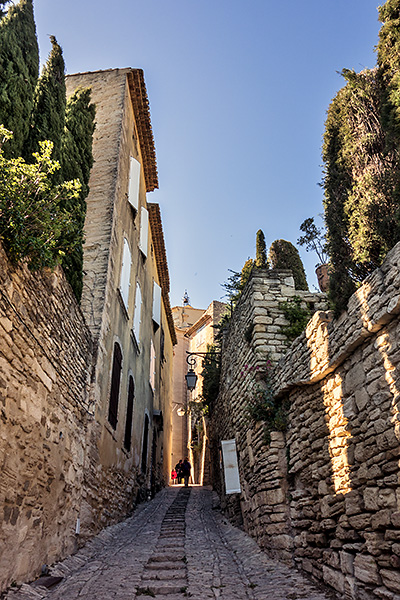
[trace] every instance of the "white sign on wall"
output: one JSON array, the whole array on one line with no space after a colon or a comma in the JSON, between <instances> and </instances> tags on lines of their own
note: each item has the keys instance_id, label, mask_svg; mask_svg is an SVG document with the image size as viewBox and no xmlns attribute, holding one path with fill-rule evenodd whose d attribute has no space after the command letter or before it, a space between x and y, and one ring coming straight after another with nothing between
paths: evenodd
<instances>
[{"instance_id":1,"label":"white sign on wall","mask_svg":"<svg viewBox=\"0 0 400 600\"><path fill-rule=\"evenodd\" d=\"M239 493L241 492L237 457L236 444L235 438L231 440L221 441L223 459L226 494Z\"/></svg>"}]
</instances>

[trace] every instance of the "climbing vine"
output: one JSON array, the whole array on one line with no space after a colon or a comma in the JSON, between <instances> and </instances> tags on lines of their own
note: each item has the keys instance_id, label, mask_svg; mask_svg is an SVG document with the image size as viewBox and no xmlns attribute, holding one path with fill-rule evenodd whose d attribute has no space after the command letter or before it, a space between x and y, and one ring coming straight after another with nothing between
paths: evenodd
<instances>
[{"instance_id":1,"label":"climbing vine","mask_svg":"<svg viewBox=\"0 0 400 600\"><path fill-rule=\"evenodd\" d=\"M268 444L271 442L271 431L286 431L287 427L289 405L287 400L276 399L273 390L271 373L272 367L271 361L268 358L262 367L257 366L255 367L245 365L241 375L249 379L249 399L247 405L247 410L250 421L263 423L264 440Z\"/></svg>"},{"instance_id":2,"label":"climbing vine","mask_svg":"<svg viewBox=\"0 0 400 600\"><path fill-rule=\"evenodd\" d=\"M285 317L289 324L281 326L281 331L287 338L290 343L292 341L303 332L312 315L312 312L309 308L302 306L302 299L298 296L294 296L290 300L280 303L280 307L283 312Z\"/></svg>"}]
</instances>

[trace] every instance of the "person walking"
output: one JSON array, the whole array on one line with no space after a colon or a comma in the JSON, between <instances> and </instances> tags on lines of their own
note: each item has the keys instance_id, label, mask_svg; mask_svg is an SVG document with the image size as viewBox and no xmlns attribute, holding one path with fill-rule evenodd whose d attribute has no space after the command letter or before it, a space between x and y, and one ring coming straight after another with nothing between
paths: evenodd
<instances>
[{"instance_id":1,"label":"person walking","mask_svg":"<svg viewBox=\"0 0 400 600\"><path fill-rule=\"evenodd\" d=\"M172 469L171 473L171 477L173 485L175 485L177 477L177 473L175 469Z\"/></svg>"},{"instance_id":2,"label":"person walking","mask_svg":"<svg viewBox=\"0 0 400 600\"><path fill-rule=\"evenodd\" d=\"M187 457L186 457L182 465L182 472L184 480L184 487L188 487L191 469L191 465Z\"/></svg>"},{"instance_id":3,"label":"person walking","mask_svg":"<svg viewBox=\"0 0 400 600\"><path fill-rule=\"evenodd\" d=\"M177 475L177 483L180 484L182 483L183 474L182 473L182 468L183 462L182 460L178 460L180 461L176 464L175 468Z\"/></svg>"}]
</instances>

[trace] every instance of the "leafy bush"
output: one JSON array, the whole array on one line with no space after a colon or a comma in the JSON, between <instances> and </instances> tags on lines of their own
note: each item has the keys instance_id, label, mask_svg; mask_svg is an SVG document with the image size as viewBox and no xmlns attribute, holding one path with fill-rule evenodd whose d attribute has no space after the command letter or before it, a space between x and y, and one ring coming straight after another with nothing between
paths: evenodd
<instances>
[{"instance_id":1,"label":"leafy bush","mask_svg":"<svg viewBox=\"0 0 400 600\"><path fill-rule=\"evenodd\" d=\"M249 396L249 400L247 404L247 411L250 419L255 422L263 422L264 440L268 445L271 440L271 431L286 431L289 405L287 400L277 400L274 396L271 377L272 362L268 359L265 364L264 368L255 367L248 367L245 364L243 375L246 376L256 373L255 381L250 384Z\"/></svg>"},{"instance_id":2,"label":"leafy bush","mask_svg":"<svg viewBox=\"0 0 400 600\"><path fill-rule=\"evenodd\" d=\"M46 267L54 268L62 256L74 250L76 246L82 242L82 232L70 212L63 208L72 198L78 198L81 184L76 180L65 182L59 185L53 183L53 175L60 167L59 163L51 159L53 145L50 141L40 142L40 151L34 154L36 164L27 164L22 158L6 159L1 145L0 148L0 239L8 255L13 262L26 260L29 269L34 271ZM12 138L12 134L0 125L0 138L4 142Z\"/></svg>"},{"instance_id":3,"label":"leafy bush","mask_svg":"<svg viewBox=\"0 0 400 600\"><path fill-rule=\"evenodd\" d=\"M286 336L289 341L293 341L297 337L303 332L312 314L310 310L301 306L302 301L299 296L294 296L293 298L280 304L280 307L290 325L281 326L282 333Z\"/></svg>"}]
</instances>

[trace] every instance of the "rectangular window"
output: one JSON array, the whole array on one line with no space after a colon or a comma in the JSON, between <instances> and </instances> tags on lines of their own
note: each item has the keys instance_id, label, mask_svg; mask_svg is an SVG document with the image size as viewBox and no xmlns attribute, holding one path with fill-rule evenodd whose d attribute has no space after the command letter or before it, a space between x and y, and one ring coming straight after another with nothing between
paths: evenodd
<instances>
[{"instance_id":1,"label":"rectangular window","mask_svg":"<svg viewBox=\"0 0 400 600\"><path fill-rule=\"evenodd\" d=\"M140 168L141 166L139 162L131 156L130 159L129 185L128 190L128 200L135 210L138 211L139 205L139 199L140 177Z\"/></svg>"},{"instance_id":2,"label":"rectangular window","mask_svg":"<svg viewBox=\"0 0 400 600\"><path fill-rule=\"evenodd\" d=\"M128 312L128 306L130 283L131 261L131 254L127 240L124 237L124 244L122 265L121 272L120 287L120 291L125 307Z\"/></svg>"},{"instance_id":3,"label":"rectangular window","mask_svg":"<svg viewBox=\"0 0 400 600\"><path fill-rule=\"evenodd\" d=\"M142 304L141 289L139 283L137 283L136 288L135 305L135 309L133 325L133 332L135 336L137 343L139 344L140 329L141 321L141 310Z\"/></svg>"},{"instance_id":4,"label":"rectangular window","mask_svg":"<svg viewBox=\"0 0 400 600\"><path fill-rule=\"evenodd\" d=\"M148 251L148 225L149 221L148 212L146 208L142 207L141 210L140 236L139 247L144 256L147 257Z\"/></svg>"},{"instance_id":5,"label":"rectangular window","mask_svg":"<svg viewBox=\"0 0 400 600\"><path fill-rule=\"evenodd\" d=\"M153 310L152 317L154 322L159 326L161 323L161 288L155 281L153 284Z\"/></svg>"},{"instance_id":6,"label":"rectangular window","mask_svg":"<svg viewBox=\"0 0 400 600\"><path fill-rule=\"evenodd\" d=\"M112 367L111 380L109 407L108 420L113 429L116 429L117 423L119 396L120 384L122 365L122 352L120 347L118 343L115 343L114 346L113 363Z\"/></svg>"},{"instance_id":7,"label":"rectangular window","mask_svg":"<svg viewBox=\"0 0 400 600\"><path fill-rule=\"evenodd\" d=\"M132 429L133 408L134 402L134 382L132 376L130 376L129 381L128 393L127 408L126 420L124 442L124 446L127 451L129 451L131 447Z\"/></svg>"}]
</instances>

